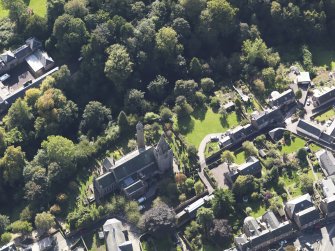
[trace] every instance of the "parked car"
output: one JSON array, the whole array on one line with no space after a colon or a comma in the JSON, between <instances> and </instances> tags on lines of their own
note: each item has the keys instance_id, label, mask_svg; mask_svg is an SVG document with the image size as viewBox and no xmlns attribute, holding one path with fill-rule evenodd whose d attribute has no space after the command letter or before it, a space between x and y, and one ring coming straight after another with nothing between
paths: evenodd
<instances>
[{"instance_id":1,"label":"parked car","mask_svg":"<svg viewBox=\"0 0 335 251\"><path fill-rule=\"evenodd\" d=\"M139 211L143 211L145 208L145 206L144 205L140 205L139 207Z\"/></svg>"},{"instance_id":2,"label":"parked car","mask_svg":"<svg viewBox=\"0 0 335 251\"><path fill-rule=\"evenodd\" d=\"M138 203L140 204L144 202L145 200L146 202L146 197L142 197L138 199Z\"/></svg>"},{"instance_id":3,"label":"parked car","mask_svg":"<svg viewBox=\"0 0 335 251\"><path fill-rule=\"evenodd\" d=\"M313 246L308 242L305 243L305 244L308 249L310 250L314 250Z\"/></svg>"},{"instance_id":4,"label":"parked car","mask_svg":"<svg viewBox=\"0 0 335 251\"><path fill-rule=\"evenodd\" d=\"M211 136L213 137L210 137L211 142L215 142L219 141L219 137L215 136Z\"/></svg>"}]
</instances>

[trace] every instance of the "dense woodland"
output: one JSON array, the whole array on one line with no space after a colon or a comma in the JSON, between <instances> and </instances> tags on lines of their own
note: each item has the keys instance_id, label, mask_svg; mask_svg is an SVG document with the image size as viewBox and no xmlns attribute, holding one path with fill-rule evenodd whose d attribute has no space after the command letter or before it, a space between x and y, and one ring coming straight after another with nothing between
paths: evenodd
<instances>
[{"instance_id":1,"label":"dense woodland","mask_svg":"<svg viewBox=\"0 0 335 251\"><path fill-rule=\"evenodd\" d=\"M96 158L100 158L119 140L133 133L134 125L138 120L155 121L169 121L173 116L186 117L197 107L209 102L213 91L240 81L246 84L261 98L275 88L280 90L287 87L285 67L279 53L291 47L297 48L302 67L313 73L312 56L308 48L314 44L328 44L335 36L335 0L312 1L302 0L287 1L233 0L69 0L48 0L46 17L35 16L23 0L2 0L3 6L9 10L9 17L0 20L0 49L14 48L29 37L34 36L43 41L46 49L62 67L58 72L45 80L39 89L30 89L23 99L18 99L3 118L0 130L0 213L7 213L10 209L26 200L31 215L20 220L31 220L33 215L50 206L56 199L57 194L67 192L65 186L77 172L88 169ZM147 138L152 140L161 128L154 123L147 128ZM4 229L0 223L0 235Z\"/></svg>"}]
</instances>

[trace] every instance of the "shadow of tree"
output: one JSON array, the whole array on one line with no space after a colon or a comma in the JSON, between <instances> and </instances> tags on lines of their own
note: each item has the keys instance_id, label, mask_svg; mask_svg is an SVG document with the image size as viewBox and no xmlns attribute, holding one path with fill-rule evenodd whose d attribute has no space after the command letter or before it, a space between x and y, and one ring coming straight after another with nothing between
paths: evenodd
<instances>
[{"instance_id":1,"label":"shadow of tree","mask_svg":"<svg viewBox=\"0 0 335 251\"><path fill-rule=\"evenodd\" d=\"M196 108L192 114L195 119L200 120L201 120L201 121L205 119L205 116L208 109L206 105L202 105L202 106Z\"/></svg>"},{"instance_id":2,"label":"shadow of tree","mask_svg":"<svg viewBox=\"0 0 335 251\"><path fill-rule=\"evenodd\" d=\"M190 116L184 116L186 117L178 118L178 127L181 134L186 134L192 132L194 128L194 122L191 118Z\"/></svg>"},{"instance_id":3,"label":"shadow of tree","mask_svg":"<svg viewBox=\"0 0 335 251\"><path fill-rule=\"evenodd\" d=\"M220 118L220 122L223 128L224 127L229 127L228 116L226 116L222 115Z\"/></svg>"}]
</instances>

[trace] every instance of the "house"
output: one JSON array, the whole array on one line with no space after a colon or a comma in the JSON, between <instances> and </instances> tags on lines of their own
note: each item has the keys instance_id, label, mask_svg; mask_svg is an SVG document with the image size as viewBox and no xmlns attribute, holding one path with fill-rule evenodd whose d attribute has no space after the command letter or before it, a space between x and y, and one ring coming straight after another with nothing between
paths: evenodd
<instances>
[{"instance_id":1,"label":"house","mask_svg":"<svg viewBox=\"0 0 335 251\"><path fill-rule=\"evenodd\" d=\"M11 242L7 244L1 247L0 246L0 251L14 251L18 250L16 247L14 242Z\"/></svg>"},{"instance_id":2,"label":"house","mask_svg":"<svg viewBox=\"0 0 335 251\"><path fill-rule=\"evenodd\" d=\"M313 207L314 207L314 205L311 199L311 197L308 193L289 201L285 204L285 211L289 219L293 219L295 215L296 214L308 208Z\"/></svg>"},{"instance_id":3,"label":"house","mask_svg":"<svg viewBox=\"0 0 335 251\"><path fill-rule=\"evenodd\" d=\"M247 175L260 176L261 174L262 167L260 161L256 157L252 156L251 156L247 158L245 163L241 165L240 165L236 168L234 168L228 172L227 172L224 174L227 180L232 184L233 184L240 175Z\"/></svg>"},{"instance_id":4,"label":"house","mask_svg":"<svg viewBox=\"0 0 335 251\"><path fill-rule=\"evenodd\" d=\"M297 133L310 138L314 139L319 140L320 137L322 132L320 129L320 128L313 124L302 119L301 118L298 122L297 127Z\"/></svg>"},{"instance_id":5,"label":"house","mask_svg":"<svg viewBox=\"0 0 335 251\"><path fill-rule=\"evenodd\" d=\"M248 137L250 136L257 131L251 124L247 124L243 126L237 126L236 128L227 131L224 137L219 140L219 144L221 148L225 148L225 149L237 144L244 140Z\"/></svg>"},{"instance_id":6,"label":"house","mask_svg":"<svg viewBox=\"0 0 335 251\"><path fill-rule=\"evenodd\" d=\"M283 120L283 116L279 108L275 107L274 108L265 110L266 111L259 112L252 114L251 119L251 124L258 130L260 130L272 124L281 123Z\"/></svg>"},{"instance_id":7,"label":"house","mask_svg":"<svg viewBox=\"0 0 335 251\"><path fill-rule=\"evenodd\" d=\"M223 105L223 108L228 112L233 111L235 108L235 103L231 101L229 101L229 102Z\"/></svg>"},{"instance_id":8,"label":"house","mask_svg":"<svg viewBox=\"0 0 335 251\"><path fill-rule=\"evenodd\" d=\"M308 87L311 83L310 75L309 72L302 72L298 73L296 80L295 80L298 85L299 86Z\"/></svg>"},{"instance_id":9,"label":"house","mask_svg":"<svg viewBox=\"0 0 335 251\"><path fill-rule=\"evenodd\" d=\"M300 230L302 230L307 228L316 224L321 220L319 210L314 206L312 206L305 209L294 214L294 220Z\"/></svg>"},{"instance_id":10,"label":"house","mask_svg":"<svg viewBox=\"0 0 335 251\"><path fill-rule=\"evenodd\" d=\"M28 38L23 45L13 51L6 51L0 55L0 75L5 73L11 70L24 62L26 62L34 75L38 76L49 70L54 66L54 62L52 58L45 52L41 50L43 44L35 38Z\"/></svg>"},{"instance_id":11,"label":"house","mask_svg":"<svg viewBox=\"0 0 335 251\"><path fill-rule=\"evenodd\" d=\"M277 128L270 130L268 133L272 140L277 141L278 141L283 137L283 133L284 133L286 129L284 128Z\"/></svg>"},{"instance_id":12,"label":"house","mask_svg":"<svg viewBox=\"0 0 335 251\"><path fill-rule=\"evenodd\" d=\"M326 178L321 181L321 186L323 193L324 196L327 197L331 197L335 195L335 186L333 181L331 177Z\"/></svg>"},{"instance_id":13,"label":"house","mask_svg":"<svg viewBox=\"0 0 335 251\"><path fill-rule=\"evenodd\" d=\"M334 100L335 96L335 88L334 86L332 87L323 87L325 88L321 91L319 90L315 90L312 97L313 105L316 107L327 104L328 103Z\"/></svg>"},{"instance_id":14,"label":"house","mask_svg":"<svg viewBox=\"0 0 335 251\"><path fill-rule=\"evenodd\" d=\"M326 176L334 175L335 173L335 159L333 154L332 153L332 152L325 150L321 150L317 152L316 151L316 156L323 171Z\"/></svg>"},{"instance_id":15,"label":"house","mask_svg":"<svg viewBox=\"0 0 335 251\"><path fill-rule=\"evenodd\" d=\"M273 91L269 100L269 103L271 107L277 107L282 108L280 107L286 106L295 102L295 96L294 92L290 89L289 89L285 91L281 93L280 93L277 91Z\"/></svg>"},{"instance_id":16,"label":"house","mask_svg":"<svg viewBox=\"0 0 335 251\"><path fill-rule=\"evenodd\" d=\"M137 139L138 149L133 151L116 161L112 158L106 158L103 162L103 169L107 172L93 180L94 195L97 202L106 195L115 191L118 190L122 191L128 198L137 198L144 194L149 185L148 181L153 177L157 175L161 175L165 172L172 169L173 157L173 153L163 135L161 137L156 147L145 145L144 136L144 126L140 122L136 125L137 135Z\"/></svg>"},{"instance_id":17,"label":"house","mask_svg":"<svg viewBox=\"0 0 335 251\"><path fill-rule=\"evenodd\" d=\"M128 240L128 234L127 230L125 230L121 222L114 218L106 221L103 227L104 237L105 235L106 249L108 251L132 251L133 249L132 242Z\"/></svg>"},{"instance_id":18,"label":"house","mask_svg":"<svg viewBox=\"0 0 335 251\"><path fill-rule=\"evenodd\" d=\"M241 251L254 250L267 250L267 247L284 239L292 235L294 231L292 224L288 221L280 222L272 211L268 211L261 217L256 219L252 217L248 217L244 220L243 229L243 234L239 236L234 239L237 249Z\"/></svg>"},{"instance_id":19,"label":"house","mask_svg":"<svg viewBox=\"0 0 335 251\"><path fill-rule=\"evenodd\" d=\"M332 196L324 198L320 203L320 209L325 217L328 218L334 217L335 215L335 195L332 195Z\"/></svg>"}]
</instances>

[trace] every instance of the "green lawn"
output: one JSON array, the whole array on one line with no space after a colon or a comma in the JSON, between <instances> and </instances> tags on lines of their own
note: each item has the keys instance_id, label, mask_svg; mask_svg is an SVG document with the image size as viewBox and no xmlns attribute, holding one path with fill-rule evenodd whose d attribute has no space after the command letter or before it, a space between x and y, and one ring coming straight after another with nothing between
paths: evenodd
<instances>
[{"instance_id":1,"label":"green lawn","mask_svg":"<svg viewBox=\"0 0 335 251\"><path fill-rule=\"evenodd\" d=\"M213 112L212 108L203 108L195 111L190 118L185 118L178 120L178 126L180 131L186 138L189 143L194 145L198 148L199 144L206 135L212 133L219 133L224 132L230 128L238 125L238 118L235 112L229 113L226 120L221 118L223 117L218 113Z\"/></svg>"},{"instance_id":2,"label":"green lawn","mask_svg":"<svg viewBox=\"0 0 335 251\"><path fill-rule=\"evenodd\" d=\"M289 145L283 145L281 151L281 153L292 153L305 146L306 141L300 138L296 137L293 139L292 139Z\"/></svg>"},{"instance_id":3,"label":"green lawn","mask_svg":"<svg viewBox=\"0 0 335 251\"><path fill-rule=\"evenodd\" d=\"M317 145L313 143L309 145L309 149L310 147L311 151L316 152L320 150L322 148Z\"/></svg>"},{"instance_id":4,"label":"green lawn","mask_svg":"<svg viewBox=\"0 0 335 251\"><path fill-rule=\"evenodd\" d=\"M335 109L333 108L330 109L323 113L315 117L315 120L320 122L324 122L334 117L335 117Z\"/></svg>"},{"instance_id":5,"label":"green lawn","mask_svg":"<svg viewBox=\"0 0 335 251\"><path fill-rule=\"evenodd\" d=\"M47 8L47 0L30 0L29 3L28 7L33 10L34 14L38 15L42 17L46 16ZM0 2L0 18L7 17L9 12L8 10L4 10L1 4L1 0Z\"/></svg>"},{"instance_id":6,"label":"green lawn","mask_svg":"<svg viewBox=\"0 0 335 251\"><path fill-rule=\"evenodd\" d=\"M247 203L243 203L242 205L245 211L247 207L249 207L253 210L252 211L250 214L251 217L257 218L263 215L266 211L266 207L262 204L259 203L259 201L253 202L249 201L252 200L249 198L249 200Z\"/></svg>"},{"instance_id":7,"label":"green lawn","mask_svg":"<svg viewBox=\"0 0 335 251\"><path fill-rule=\"evenodd\" d=\"M29 8L33 9L34 13L42 17L46 16L47 8L47 0L30 0L29 4Z\"/></svg>"},{"instance_id":8,"label":"green lawn","mask_svg":"<svg viewBox=\"0 0 335 251\"><path fill-rule=\"evenodd\" d=\"M236 164L240 165L241 164L245 163L246 161L245 152L243 151L238 150L238 151L234 153L236 158Z\"/></svg>"},{"instance_id":9,"label":"green lawn","mask_svg":"<svg viewBox=\"0 0 335 251\"><path fill-rule=\"evenodd\" d=\"M156 250L163 251L176 251L176 248L170 239L169 239L167 235L166 238L157 239L153 240L154 239L148 239L147 241L143 241L142 244L143 251L152 251ZM154 247L155 246L157 247Z\"/></svg>"},{"instance_id":10,"label":"green lawn","mask_svg":"<svg viewBox=\"0 0 335 251\"><path fill-rule=\"evenodd\" d=\"M7 17L8 15L8 10L3 9L1 1L0 2L0 18Z\"/></svg>"}]
</instances>

